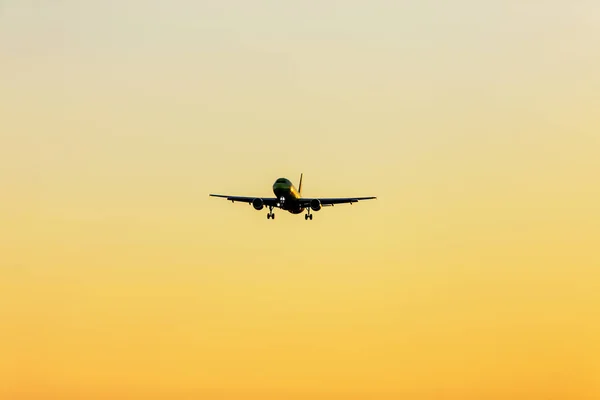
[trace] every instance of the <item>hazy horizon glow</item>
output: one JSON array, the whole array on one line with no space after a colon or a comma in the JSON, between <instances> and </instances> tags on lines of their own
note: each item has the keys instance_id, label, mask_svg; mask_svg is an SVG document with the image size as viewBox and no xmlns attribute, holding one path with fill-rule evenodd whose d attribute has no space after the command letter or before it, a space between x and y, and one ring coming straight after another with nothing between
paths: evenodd
<instances>
[{"instance_id":1,"label":"hazy horizon glow","mask_svg":"<svg viewBox=\"0 0 600 400\"><path fill-rule=\"evenodd\" d=\"M420 1L273 2L269 1L61 1L45 2L8 0L0 3L0 227L0 397L10 399L337 399L585 400L600 398L600 257L598 249L600 234L600 96L600 2ZM310 220L280 212L274 222L247 206L208 197L208 193L271 195L272 181L284 176L296 183L302 171L306 196L377 196L379 200L321 210Z\"/></svg>"}]
</instances>

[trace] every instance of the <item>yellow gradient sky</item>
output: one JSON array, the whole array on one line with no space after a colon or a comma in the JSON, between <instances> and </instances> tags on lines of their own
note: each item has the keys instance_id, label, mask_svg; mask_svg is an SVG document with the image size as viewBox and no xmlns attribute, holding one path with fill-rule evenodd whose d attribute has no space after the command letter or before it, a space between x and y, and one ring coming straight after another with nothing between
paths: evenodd
<instances>
[{"instance_id":1,"label":"yellow gradient sky","mask_svg":"<svg viewBox=\"0 0 600 400\"><path fill-rule=\"evenodd\" d=\"M3 0L0 11L0 398L9 400L82 399L232 399L588 400L600 398L600 7L599 1L263 1L58 1ZM250 207L207 197L209 192L270 196L272 182L281 175L296 181L303 171L306 196L377 195L379 200L318 211L312 221L279 212L274 222Z\"/></svg>"}]
</instances>

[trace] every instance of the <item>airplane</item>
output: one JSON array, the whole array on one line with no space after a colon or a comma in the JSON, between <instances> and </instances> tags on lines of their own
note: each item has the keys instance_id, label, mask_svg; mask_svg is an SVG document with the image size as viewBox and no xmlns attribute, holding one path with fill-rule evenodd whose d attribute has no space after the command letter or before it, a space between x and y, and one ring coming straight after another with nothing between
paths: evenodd
<instances>
[{"instance_id":1,"label":"airplane","mask_svg":"<svg viewBox=\"0 0 600 400\"><path fill-rule=\"evenodd\" d=\"M319 211L324 206L333 206L336 204L353 203L364 200L375 199L377 197L358 197L336 198L310 198L302 197L301 193L302 189L302 175L301 173L298 188L295 187L289 179L284 178L280 178L275 181L272 188L276 197L272 198L241 196L234 196L215 194L208 195L214 197L224 198L233 203L240 202L251 204L255 210L262 210L265 206L269 208L267 215L267 219L276 219L272 208L279 208L294 214L300 214L306 209L305 220L313 220L313 215L310 210Z\"/></svg>"}]
</instances>

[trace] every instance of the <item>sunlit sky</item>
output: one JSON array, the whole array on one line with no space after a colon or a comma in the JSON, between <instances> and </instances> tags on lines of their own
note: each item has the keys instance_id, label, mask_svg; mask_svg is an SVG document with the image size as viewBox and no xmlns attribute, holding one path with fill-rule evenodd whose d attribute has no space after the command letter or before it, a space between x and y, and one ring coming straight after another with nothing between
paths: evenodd
<instances>
[{"instance_id":1,"label":"sunlit sky","mask_svg":"<svg viewBox=\"0 0 600 400\"><path fill-rule=\"evenodd\" d=\"M600 398L600 74L600 3L596 1L278 1L0 0L0 377L0 398L13 400L46 399L456 399L575 400ZM250 206L207 197L209 193L270 196L273 180L284 176L296 183L304 172L304 196L378 196L378 200L323 209L310 220L279 211L274 222Z\"/></svg>"}]
</instances>

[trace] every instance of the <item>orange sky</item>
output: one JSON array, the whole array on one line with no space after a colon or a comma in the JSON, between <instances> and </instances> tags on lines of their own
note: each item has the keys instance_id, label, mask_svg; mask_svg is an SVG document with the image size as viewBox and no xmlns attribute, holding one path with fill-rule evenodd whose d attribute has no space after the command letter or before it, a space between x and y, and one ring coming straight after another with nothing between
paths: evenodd
<instances>
[{"instance_id":1,"label":"orange sky","mask_svg":"<svg viewBox=\"0 0 600 400\"><path fill-rule=\"evenodd\" d=\"M301 5L267 2L129 2L64 0L50 5L8 0L0 8L0 184L0 398L13 400L48 399L476 399L579 400L600 398L600 218L599 54L600 6L595 1L527 3L514 1L404 2L306 2ZM378 196L378 200L316 211L313 221L280 212L273 222L249 206L208 198L208 193L269 196L274 179L283 176L295 182L303 171L306 196Z\"/></svg>"}]
</instances>

